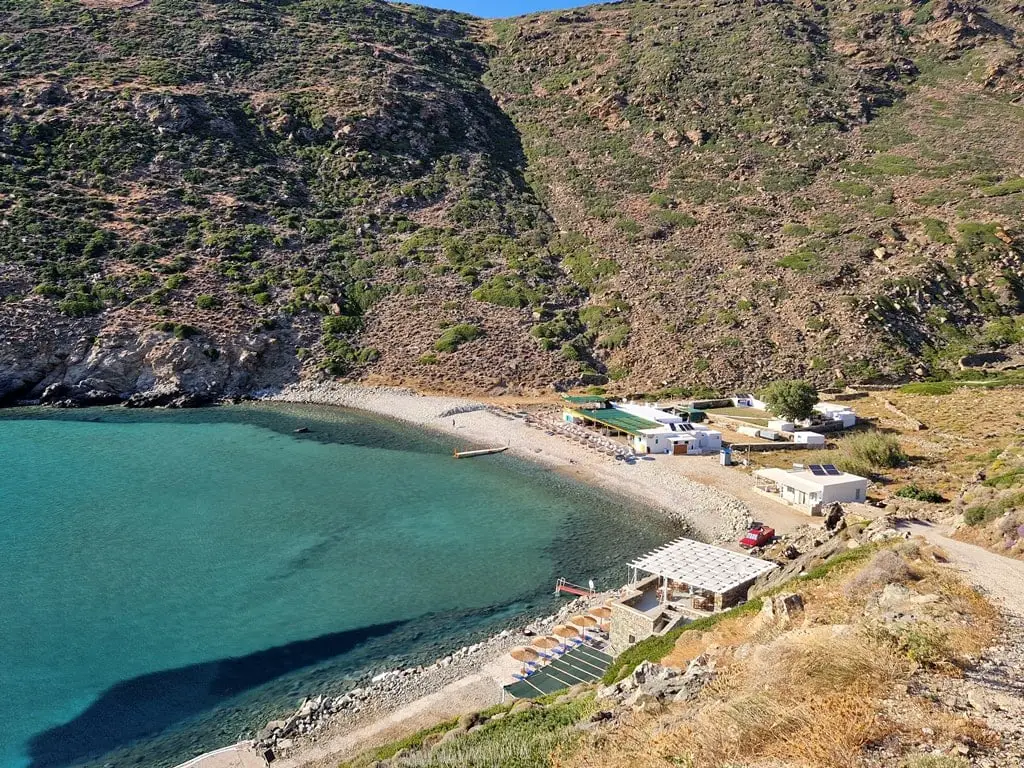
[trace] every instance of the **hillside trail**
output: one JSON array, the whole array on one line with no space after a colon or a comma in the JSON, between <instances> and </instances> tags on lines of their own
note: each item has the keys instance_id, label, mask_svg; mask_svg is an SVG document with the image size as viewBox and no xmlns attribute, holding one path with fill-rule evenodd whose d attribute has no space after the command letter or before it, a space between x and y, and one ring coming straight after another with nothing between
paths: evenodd
<instances>
[{"instance_id":1,"label":"hillside trail","mask_svg":"<svg viewBox=\"0 0 1024 768\"><path fill-rule=\"evenodd\" d=\"M949 564L962 573L964 579L981 591L1001 612L1005 624L995 645L986 650L977 664L965 671L962 678L934 678L929 685L943 704L954 710L984 718L990 728L1001 736L1002 744L998 757L977 757L970 764L994 768L1020 768L1024 763L1024 562L994 553L975 545L949 538L944 530L932 524L916 522L904 526L942 549L949 557Z\"/></svg>"}]
</instances>

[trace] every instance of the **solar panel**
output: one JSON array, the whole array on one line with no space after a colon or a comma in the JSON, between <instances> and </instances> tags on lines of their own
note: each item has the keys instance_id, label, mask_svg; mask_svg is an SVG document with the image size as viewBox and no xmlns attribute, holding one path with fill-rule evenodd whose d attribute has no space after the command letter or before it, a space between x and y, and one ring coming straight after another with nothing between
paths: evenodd
<instances>
[{"instance_id":1,"label":"solar panel","mask_svg":"<svg viewBox=\"0 0 1024 768\"><path fill-rule=\"evenodd\" d=\"M811 473L816 476L825 476L827 473L825 469L822 465L812 464L808 468Z\"/></svg>"},{"instance_id":2,"label":"solar panel","mask_svg":"<svg viewBox=\"0 0 1024 768\"><path fill-rule=\"evenodd\" d=\"M838 468L831 464L827 464L822 466L822 470L823 469L827 475L834 476L838 476L842 474L842 473Z\"/></svg>"}]
</instances>

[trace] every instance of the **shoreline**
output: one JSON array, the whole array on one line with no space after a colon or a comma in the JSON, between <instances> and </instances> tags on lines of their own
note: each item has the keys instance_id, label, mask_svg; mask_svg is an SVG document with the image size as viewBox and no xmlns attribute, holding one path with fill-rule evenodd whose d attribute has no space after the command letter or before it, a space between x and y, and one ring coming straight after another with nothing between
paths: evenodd
<instances>
[{"instance_id":1,"label":"shoreline","mask_svg":"<svg viewBox=\"0 0 1024 768\"><path fill-rule=\"evenodd\" d=\"M260 402L274 402L347 408L389 418L451 437L464 438L468 448L506 446L508 454L542 465L586 484L645 505L688 527L696 535L710 541L729 541L750 525L751 509L748 500L739 498L732 491L697 481L669 468L664 457L639 457L635 463L628 464L590 450L550 431L542 422L530 423L508 411L480 400L444 395L420 394L408 389L376 387L330 382L306 382L260 398ZM686 457L688 463L706 468L709 462L717 466L718 456Z\"/></svg>"},{"instance_id":2,"label":"shoreline","mask_svg":"<svg viewBox=\"0 0 1024 768\"><path fill-rule=\"evenodd\" d=\"M543 421L531 424L520 415L478 400L452 396L421 394L405 389L310 381L261 398L260 402L348 408L395 420L450 437L464 438L468 448L508 445L508 454L547 467L578 481L646 505L691 529L693 533L710 541L727 541L751 524L751 510L731 493L666 470L665 463L649 459L630 464L599 454L546 430ZM436 723L500 703L505 685L519 665L506 654L511 647L530 643L530 636L582 609L589 602L581 598L568 603L554 615L534 621L519 630L507 630L473 646L464 647L426 667L396 670L376 676L367 688L359 688L333 700L306 701L287 721L271 721L255 740L261 749L276 746L274 764L286 768L334 768L339 761Z\"/></svg>"}]
</instances>

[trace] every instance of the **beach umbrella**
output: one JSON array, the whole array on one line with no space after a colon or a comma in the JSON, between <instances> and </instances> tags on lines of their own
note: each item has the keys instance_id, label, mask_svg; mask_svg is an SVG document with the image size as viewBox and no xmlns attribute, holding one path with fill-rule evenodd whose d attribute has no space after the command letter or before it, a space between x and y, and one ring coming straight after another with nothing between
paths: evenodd
<instances>
[{"instance_id":1,"label":"beach umbrella","mask_svg":"<svg viewBox=\"0 0 1024 768\"><path fill-rule=\"evenodd\" d=\"M569 620L571 624L585 628L597 626L598 622L596 618L588 615L582 615L573 617Z\"/></svg>"},{"instance_id":2,"label":"beach umbrella","mask_svg":"<svg viewBox=\"0 0 1024 768\"><path fill-rule=\"evenodd\" d=\"M546 650L555 648L559 646L560 642L557 638L551 637L541 637L532 643L532 646L539 649Z\"/></svg>"},{"instance_id":3,"label":"beach umbrella","mask_svg":"<svg viewBox=\"0 0 1024 768\"><path fill-rule=\"evenodd\" d=\"M590 615L602 620L606 620L610 618L612 612L610 607L606 606L599 606L589 611Z\"/></svg>"},{"instance_id":4,"label":"beach umbrella","mask_svg":"<svg viewBox=\"0 0 1024 768\"><path fill-rule=\"evenodd\" d=\"M539 658L539 654L535 649L528 647L522 646L514 648L509 652L511 656L518 661L525 662L531 662L536 660Z\"/></svg>"},{"instance_id":5,"label":"beach umbrella","mask_svg":"<svg viewBox=\"0 0 1024 768\"><path fill-rule=\"evenodd\" d=\"M557 625L552 631L554 635L565 638L576 637L580 632L574 627L567 625Z\"/></svg>"}]
</instances>

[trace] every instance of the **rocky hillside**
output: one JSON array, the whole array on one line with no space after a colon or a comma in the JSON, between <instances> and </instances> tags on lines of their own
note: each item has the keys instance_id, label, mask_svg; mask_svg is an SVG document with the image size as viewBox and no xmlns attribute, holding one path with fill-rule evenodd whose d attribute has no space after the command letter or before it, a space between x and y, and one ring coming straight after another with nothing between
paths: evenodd
<instances>
[{"instance_id":1,"label":"rocky hillside","mask_svg":"<svg viewBox=\"0 0 1024 768\"><path fill-rule=\"evenodd\" d=\"M819 547L818 564L795 578L790 574L746 605L642 642L618 657L600 685L581 685L535 700L518 700L436 725L341 764L345 768L457 768L484 765L572 768L699 766L752 768L950 768L1018 766L1022 753L1021 724L1024 696L1006 681L1024 665L1016 615L1004 609L1004 616L946 566L948 553L919 539L894 544L863 544L869 533L848 530ZM821 562L820 552L843 552Z\"/></svg>"},{"instance_id":2,"label":"rocky hillside","mask_svg":"<svg viewBox=\"0 0 1024 768\"><path fill-rule=\"evenodd\" d=\"M1023 227L1024 120L1020 6L1001 0L981 6L938 0L921 3L626 2L486 24L466 16L370 0L0 0L0 367L0 399L114 401L141 392L219 397L272 388L306 375L353 376L453 390L527 390L613 380L634 388L749 386L783 372L827 382L927 375L953 366L960 356L1024 343Z\"/></svg>"}]
</instances>

